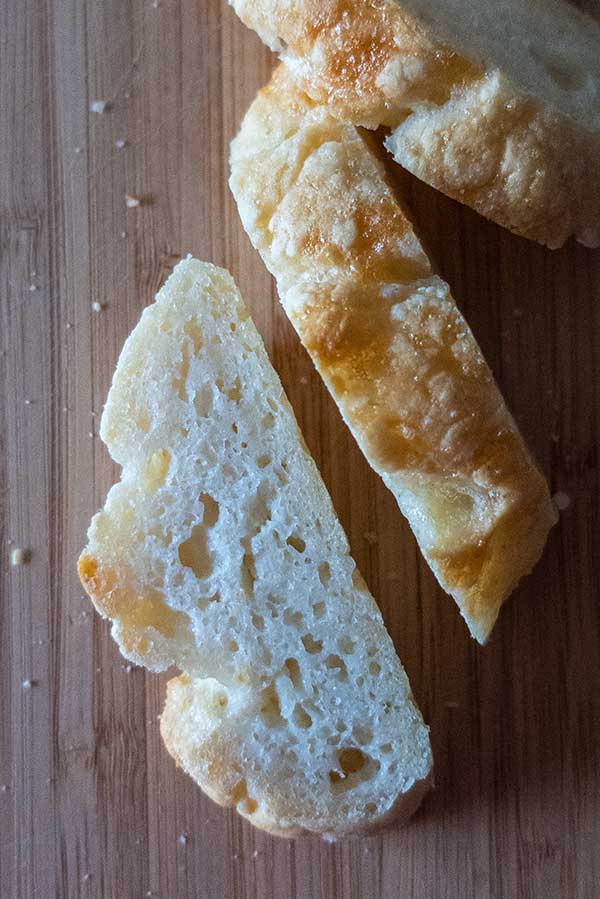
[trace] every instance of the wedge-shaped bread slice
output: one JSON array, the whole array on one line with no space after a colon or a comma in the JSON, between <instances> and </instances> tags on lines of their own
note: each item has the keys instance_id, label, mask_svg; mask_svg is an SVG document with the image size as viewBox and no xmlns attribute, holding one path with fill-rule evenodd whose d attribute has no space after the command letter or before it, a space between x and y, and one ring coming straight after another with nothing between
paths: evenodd
<instances>
[{"instance_id":1,"label":"wedge-shaped bread slice","mask_svg":"<svg viewBox=\"0 0 600 899\"><path fill-rule=\"evenodd\" d=\"M378 610L350 556L348 544L315 465L307 451L290 406L229 273L190 258L178 265L123 347L102 419L101 435L115 460L123 467L121 481L110 490L104 509L94 517L79 565L81 581L100 613L112 619L113 634L125 656L158 672L174 664L187 675L171 682L162 727L168 748L210 796L223 805L233 805L259 827L289 836L306 830L335 835L380 824L392 814L409 815L428 786L432 763L428 734Z\"/></svg>"},{"instance_id":2,"label":"wedge-shaped bread slice","mask_svg":"<svg viewBox=\"0 0 600 899\"><path fill-rule=\"evenodd\" d=\"M397 162L434 187L519 234L558 248L571 234L588 246L600 246L600 24L559 0L307 0L230 0L244 22L280 53L298 85L339 119L368 127L387 126L392 130L386 143Z\"/></svg>"},{"instance_id":3,"label":"wedge-shaped bread slice","mask_svg":"<svg viewBox=\"0 0 600 899\"><path fill-rule=\"evenodd\" d=\"M282 67L252 105L231 148L231 184L244 227L277 281L281 302L370 464L382 477L410 522L423 552L443 587L454 596L474 637L484 643L506 596L538 559L555 516L544 480L533 462L474 339L443 281L435 276L405 214L386 183L378 161L353 126L343 124L296 90Z\"/></svg>"}]
</instances>

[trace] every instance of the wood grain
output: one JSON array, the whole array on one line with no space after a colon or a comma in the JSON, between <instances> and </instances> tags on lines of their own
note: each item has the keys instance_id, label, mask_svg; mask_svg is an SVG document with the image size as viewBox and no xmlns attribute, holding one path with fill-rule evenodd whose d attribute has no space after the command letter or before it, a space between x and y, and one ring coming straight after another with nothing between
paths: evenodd
<instances>
[{"instance_id":1,"label":"wood grain","mask_svg":"<svg viewBox=\"0 0 600 899\"><path fill-rule=\"evenodd\" d=\"M595 899L600 888L600 588L598 447L600 434L600 253L573 246L554 253L517 238L398 172L396 176L443 276L449 280L553 489L571 497L539 566L515 593L484 651L471 642L451 600L439 591L391 497L364 462L276 302L271 281L243 233L227 185L227 147L247 106L273 66L270 55L219 0L6 0L0 6L0 301L3 387L0 399L1 568L0 639L0 893L6 899L137 899L144 896L215 899L424 897L435 899ZM253 313L346 529L357 561L377 598L432 732L438 784L408 829L332 846L311 839L292 844L267 837L205 799L168 758L160 742L157 723L165 679L127 670L107 631L83 599L74 568L90 517L117 474L97 436L98 418L122 342L174 262L187 251L231 268ZM32 549L31 563L12 568L9 554L16 545ZM103 115L88 110L95 99L111 101ZM140 208L126 209L125 194L143 197ZM363 537L371 530L379 535L374 546Z\"/></svg>"}]
</instances>

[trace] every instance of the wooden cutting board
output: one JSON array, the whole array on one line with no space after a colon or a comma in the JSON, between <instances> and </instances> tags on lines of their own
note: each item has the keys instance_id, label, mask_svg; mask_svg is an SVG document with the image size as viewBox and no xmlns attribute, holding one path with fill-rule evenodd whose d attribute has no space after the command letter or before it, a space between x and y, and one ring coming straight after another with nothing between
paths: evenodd
<instances>
[{"instance_id":1,"label":"wooden cutting board","mask_svg":"<svg viewBox=\"0 0 600 899\"><path fill-rule=\"evenodd\" d=\"M253 96L268 76L274 60L220 0L5 0L0 5L0 255L2 370L0 481L1 492L0 891L3 899L137 899L404 898L451 899L593 899L600 894L600 538L598 450L600 433L600 254L574 245L555 253L513 236L408 177L397 174L421 231L482 347L516 416L552 487L570 498L541 562L505 608L489 645L481 650L470 639L452 601L437 587L391 497L364 461L276 302L271 280L242 230L227 185L228 144ZM161 745L157 720L164 694L164 679L127 666L78 585L74 566L90 519L117 474L97 436L99 417L121 345L176 260L187 251L232 269L269 349L352 545L353 553L380 605L432 734L438 785L408 828L331 846L311 838L294 844L270 838L208 801L174 765ZM32 550L29 564L13 567L9 556L16 546ZM109 101L105 112L90 112L92 101ZM126 208L127 194L143 199L139 208Z\"/></svg>"}]
</instances>

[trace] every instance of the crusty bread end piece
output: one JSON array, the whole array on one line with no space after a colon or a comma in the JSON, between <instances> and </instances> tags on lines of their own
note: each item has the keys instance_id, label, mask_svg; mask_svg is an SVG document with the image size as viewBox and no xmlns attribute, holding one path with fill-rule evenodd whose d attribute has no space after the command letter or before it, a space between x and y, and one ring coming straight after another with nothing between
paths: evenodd
<instances>
[{"instance_id":1,"label":"crusty bread end piece","mask_svg":"<svg viewBox=\"0 0 600 899\"><path fill-rule=\"evenodd\" d=\"M102 419L101 436L122 469L121 481L109 491L104 510L94 516L79 566L81 581L100 613L112 619L112 633L126 657L157 672L175 664L185 675L171 681L161 727L168 750L216 802L235 807L258 827L287 836L309 831L334 836L378 826L393 814L408 815L430 783L432 762L427 731L378 610L350 556L348 544L315 465L307 451L287 399L229 273L190 259L180 263L124 344Z\"/></svg>"},{"instance_id":2,"label":"crusty bread end piece","mask_svg":"<svg viewBox=\"0 0 600 899\"><path fill-rule=\"evenodd\" d=\"M588 246L600 246L600 24L560 0L358 0L229 0L243 20L280 54L297 85L341 120L372 128L383 124L392 129L386 143L397 162L434 187L515 232L552 247L560 247L571 234Z\"/></svg>"},{"instance_id":3,"label":"crusty bread end piece","mask_svg":"<svg viewBox=\"0 0 600 899\"><path fill-rule=\"evenodd\" d=\"M282 303L371 466L380 474L409 521L427 561L445 589L455 598L474 638L486 641L505 598L539 558L556 515L544 480L532 460L472 334L443 281L432 274L430 264L405 213L386 182L380 164L355 127L340 122L298 90L282 66L251 106L231 147L231 186L246 231L276 279Z\"/></svg>"}]
</instances>

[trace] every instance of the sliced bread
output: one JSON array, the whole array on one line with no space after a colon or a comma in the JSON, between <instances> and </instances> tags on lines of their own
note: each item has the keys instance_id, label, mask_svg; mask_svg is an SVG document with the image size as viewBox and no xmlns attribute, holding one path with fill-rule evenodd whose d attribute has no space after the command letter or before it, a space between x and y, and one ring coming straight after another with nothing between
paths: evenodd
<instances>
[{"instance_id":1,"label":"sliced bread","mask_svg":"<svg viewBox=\"0 0 600 899\"><path fill-rule=\"evenodd\" d=\"M231 186L246 231L276 279L282 304L370 464L380 474L409 521L426 558L442 586L455 598L474 638L486 641L504 600L539 557L556 516L544 480L530 456L472 334L443 281L432 274L430 263L407 217L384 178L379 162L354 126L342 123L298 90L282 66L253 103L231 148Z\"/></svg>"},{"instance_id":2,"label":"sliced bread","mask_svg":"<svg viewBox=\"0 0 600 899\"><path fill-rule=\"evenodd\" d=\"M213 799L240 812L259 827L286 836L310 831L335 836L380 825L392 816L406 817L413 811L430 782L432 763L428 734L378 610L350 556L348 543L315 465L309 455L282 387L229 273L191 259L180 263L125 343L101 422L101 437L122 469L121 480L109 492L104 509L94 517L79 565L80 579L99 612L112 620L112 633L126 657L157 672L175 664L185 675L170 682L161 730L169 751Z\"/></svg>"},{"instance_id":3,"label":"sliced bread","mask_svg":"<svg viewBox=\"0 0 600 899\"><path fill-rule=\"evenodd\" d=\"M555 248L572 235L588 246L600 246L600 24L562 0L346 0L230 0L241 18L280 54L298 85L339 119L372 128L383 125L392 129L386 143L396 161L423 180L511 230Z\"/></svg>"}]
</instances>

